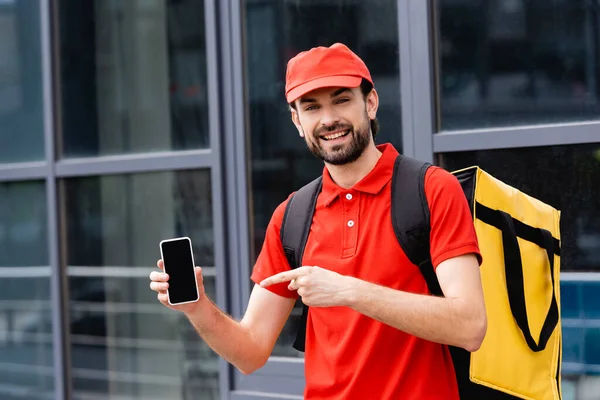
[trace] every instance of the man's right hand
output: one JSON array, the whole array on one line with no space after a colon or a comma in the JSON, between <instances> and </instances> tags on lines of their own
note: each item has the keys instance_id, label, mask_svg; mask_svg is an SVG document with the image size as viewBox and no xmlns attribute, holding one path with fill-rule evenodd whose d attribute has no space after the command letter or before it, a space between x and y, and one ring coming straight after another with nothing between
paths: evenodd
<instances>
[{"instance_id":1,"label":"man's right hand","mask_svg":"<svg viewBox=\"0 0 600 400\"><path fill-rule=\"evenodd\" d=\"M206 301L205 293L203 283L202 269L199 267L195 267L195 273L199 294L199 300L195 302L179 305L173 305L169 304L167 290L169 286L168 282L169 278L168 274L164 273L164 263L162 259L158 259L157 266L162 271L152 271L149 277L151 282L150 284L150 288L158 293L157 296L158 300L164 305L171 309L188 314L193 313L201 301Z\"/></svg>"},{"instance_id":2,"label":"man's right hand","mask_svg":"<svg viewBox=\"0 0 600 400\"><path fill-rule=\"evenodd\" d=\"M171 309L185 313L204 341L218 354L245 374L251 373L264 365L271 354L278 337L295 304L295 298L283 297L255 284L250 297L245 315L239 322L221 310L206 296L203 284L202 270L198 267L195 268L200 297L197 302L173 306L168 303L167 293L169 277L164 272L164 264L160 259L157 264L161 271L153 271L150 275L150 288L158 293L157 297L162 304Z\"/></svg>"}]
</instances>

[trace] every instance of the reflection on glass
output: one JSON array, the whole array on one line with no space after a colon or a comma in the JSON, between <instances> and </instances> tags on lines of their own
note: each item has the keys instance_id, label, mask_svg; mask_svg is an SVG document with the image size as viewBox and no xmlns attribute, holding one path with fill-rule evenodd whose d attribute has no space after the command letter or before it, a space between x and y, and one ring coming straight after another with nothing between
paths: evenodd
<instances>
[{"instance_id":1,"label":"reflection on glass","mask_svg":"<svg viewBox=\"0 0 600 400\"><path fill-rule=\"evenodd\" d=\"M168 1L138 1L106 0L90 1L67 0L58 2L60 19L61 88L63 112L62 154L67 157L93 156L167 150L195 149L208 147L208 111L204 14L204 2L196 0Z\"/></svg>"},{"instance_id":2,"label":"reflection on glass","mask_svg":"<svg viewBox=\"0 0 600 400\"><path fill-rule=\"evenodd\" d=\"M45 185L41 182L29 182L25 183L0 183L0 278L2 282L0 293L0 398L9 400L27 398L32 400L53 398L54 382L52 343L52 315L50 305L50 271L48 255L47 226L47 213L45 193ZM27 396L17 396L20 392Z\"/></svg>"},{"instance_id":3,"label":"reflection on glass","mask_svg":"<svg viewBox=\"0 0 600 400\"><path fill-rule=\"evenodd\" d=\"M376 139L377 143L390 142L401 152L401 125L397 9L395 0L360 1L352 2L340 0L302 2L294 0L280 0L254 1L244 1L246 15L251 154L252 159L253 229L253 249L256 258L264 241L264 233L272 213L278 204L290 194L322 173L323 164L312 155L293 125L284 95L286 65L288 60L299 52L317 46L329 46L336 42L344 43L360 56L369 68L380 97L378 116L381 129ZM296 325L300 316L300 308L296 307L282 333L274 351L275 355L303 356L292 348Z\"/></svg>"},{"instance_id":4,"label":"reflection on glass","mask_svg":"<svg viewBox=\"0 0 600 400\"><path fill-rule=\"evenodd\" d=\"M38 0L27 1L0 1L0 163L35 161L44 159L43 122L43 109L40 28L40 6Z\"/></svg>"},{"instance_id":5,"label":"reflection on glass","mask_svg":"<svg viewBox=\"0 0 600 400\"><path fill-rule=\"evenodd\" d=\"M451 153L439 155L440 164L450 171L476 164L501 180L561 210L561 272L561 311L563 331L563 363L562 367L565 384L571 391L576 383L581 397L564 397L571 399L596 398L597 391L589 398L584 394L593 387L582 385L585 380L592 386L598 383L591 382L600 370L600 347L597 343L600 338L600 224L600 144L579 145ZM586 272L586 274L564 274L564 272Z\"/></svg>"},{"instance_id":6,"label":"reflection on glass","mask_svg":"<svg viewBox=\"0 0 600 400\"><path fill-rule=\"evenodd\" d=\"M70 292L70 316L72 371L75 397L87 398L163 399L218 399L218 358L198 336L184 315L162 306L156 299L156 293L150 290L148 276L160 257L159 242L163 239L184 236L191 237L196 264L204 267L204 287L211 298L215 299L215 283L210 170L201 170L78 178L64 181L62 190L67 239L66 252Z\"/></svg>"},{"instance_id":7,"label":"reflection on glass","mask_svg":"<svg viewBox=\"0 0 600 400\"><path fill-rule=\"evenodd\" d=\"M439 0L439 36L438 53L441 69L439 80L441 103L441 126L442 130L596 119L600 116L600 46L598 8L597 2L579 0L565 1L527 0L491 1Z\"/></svg>"}]
</instances>

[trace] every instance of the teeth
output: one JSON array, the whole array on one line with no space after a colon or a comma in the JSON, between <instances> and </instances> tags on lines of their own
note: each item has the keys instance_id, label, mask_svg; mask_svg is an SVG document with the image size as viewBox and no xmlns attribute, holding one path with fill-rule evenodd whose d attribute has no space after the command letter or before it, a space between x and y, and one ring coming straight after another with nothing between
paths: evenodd
<instances>
[{"instance_id":1,"label":"teeth","mask_svg":"<svg viewBox=\"0 0 600 400\"><path fill-rule=\"evenodd\" d=\"M327 140L332 140L343 136L348 133L347 132L347 131L343 132L342 132L335 134L323 137Z\"/></svg>"}]
</instances>

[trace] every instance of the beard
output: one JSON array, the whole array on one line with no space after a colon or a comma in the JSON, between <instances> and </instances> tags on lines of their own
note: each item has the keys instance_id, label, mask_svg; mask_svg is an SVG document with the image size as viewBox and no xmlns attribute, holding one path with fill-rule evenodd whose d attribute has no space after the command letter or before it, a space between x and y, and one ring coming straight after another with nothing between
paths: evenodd
<instances>
[{"instance_id":1,"label":"beard","mask_svg":"<svg viewBox=\"0 0 600 400\"><path fill-rule=\"evenodd\" d=\"M369 145L371 136L370 127L370 119L365 112L365 118L362 124L357 128L350 124L337 123L333 125L316 129L313 133L314 141L309 142L308 146L312 153L319 159L327 163L334 165L343 165L351 163L358 159ZM338 131L341 130L349 131L350 141L351 142L335 145L329 150L324 149L321 145L321 136L329 132Z\"/></svg>"}]
</instances>

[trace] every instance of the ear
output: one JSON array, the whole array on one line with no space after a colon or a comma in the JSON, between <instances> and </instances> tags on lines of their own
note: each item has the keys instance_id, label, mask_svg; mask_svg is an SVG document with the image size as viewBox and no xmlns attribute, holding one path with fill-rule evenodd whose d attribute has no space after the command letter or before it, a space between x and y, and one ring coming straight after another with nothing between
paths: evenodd
<instances>
[{"instance_id":1,"label":"ear","mask_svg":"<svg viewBox=\"0 0 600 400\"><path fill-rule=\"evenodd\" d=\"M293 122L297 129L299 133L300 137L304 137L304 133L302 127L300 123L299 116L297 110L294 109L290 107L291 113L291 117Z\"/></svg>"},{"instance_id":2,"label":"ear","mask_svg":"<svg viewBox=\"0 0 600 400\"><path fill-rule=\"evenodd\" d=\"M368 95L366 99L366 108L368 115L371 120L375 120L377 112L379 103L379 99L377 91L374 88Z\"/></svg>"}]
</instances>

